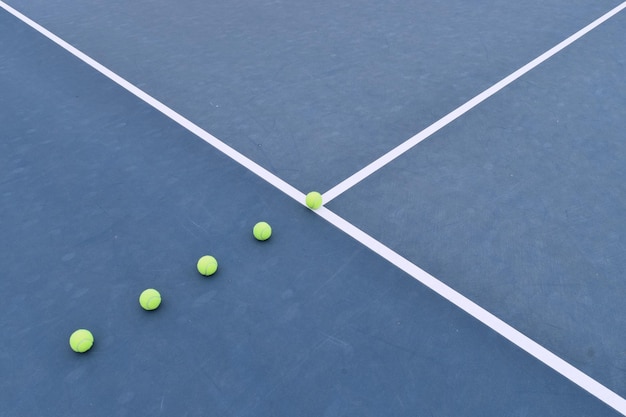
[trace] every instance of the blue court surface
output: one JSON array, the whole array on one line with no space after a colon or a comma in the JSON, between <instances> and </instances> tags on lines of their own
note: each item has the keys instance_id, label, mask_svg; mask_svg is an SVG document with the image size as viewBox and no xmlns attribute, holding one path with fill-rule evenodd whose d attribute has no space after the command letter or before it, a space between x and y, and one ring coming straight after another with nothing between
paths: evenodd
<instances>
[{"instance_id":1,"label":"blue court surface","mask_svg":"<svg viewBox=\"0 0 626 417\"><path fill-rule=\"evenodd\" d=\"M0 292L0 416L286 416L465 417L506 416L602 417L626 415L626 45L626 1L448 1L233 1L0 1ZM96 340L92 349L82 355L69 349L69 335L77 328L90 328ZM156 311L143 311L137 298L146 287L159 289L164 301ZM218 258L217 274L203 278L195 263L205 253ZM263 243L253 239L252 228L258 220L272 224L273 236ZM313 189L323 193L325 206L315 211L304 206L304 195Z\"/></svg>"}]
</instances>

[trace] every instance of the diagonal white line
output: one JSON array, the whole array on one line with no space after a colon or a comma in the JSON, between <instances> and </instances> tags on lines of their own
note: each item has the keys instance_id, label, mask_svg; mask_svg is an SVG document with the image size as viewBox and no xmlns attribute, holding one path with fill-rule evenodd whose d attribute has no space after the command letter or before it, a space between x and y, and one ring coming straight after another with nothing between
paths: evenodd
<instances>
[{"instance_id":1,"label":"diagonal white line","mask_svg":"<svg viewBox=\"0 0 626 417\"><path fill-rule=\"evenodd\" d=\"M540 361L616 410L626 416L626 400L525 335L469 299L437 279L394 251L323 206L317 210L318 214L336 227L414 278L450 302L458 307Z\"/></svg>"},{"instance_id":2,"label":"diagonal white line","mask_svg":"<svg viewBox=\"0 0 626 417\"><path fill-rule=\"evenodd\" d=\"M62 39L0 0L0 6L8 12L94 69L120 86L194 134L251 171L291 197L304 205L304 194L286 182L218 139L192 122L109 69Z\"/></svg>"},{"instance_id":3,"label":"diagonal white line","mask_svg":"<svg viewBox=\"0 0 626 417\"><path fill-rule=\"evenodd\" d=\"M533 69L559 52L607 20L626 8L626 2L624 2L563 41L476 96L398 146L363 168L341 182L323 194L323 201L327 203L383 167L444 127Z\"/></svg>"},{"instance_id":4,"label":"diagonal white line","mask_svg":"<svg viewBox=\"0 0 626 417\"><path fill-rule=\"evenodd\" d=\"M408 260L376 240L325 207L322 207L315 212L339 229L411 276L539 360L613 408L626 416L626 400L604 386L484 309L424 271ZM165 105L130 83L121 77L0 0L0 7L8 12L119 85L222 152L304 206L304 194L251 160L238 152ZM626 1L621 8L626 7Z\"/></svg>"}]
</instances>

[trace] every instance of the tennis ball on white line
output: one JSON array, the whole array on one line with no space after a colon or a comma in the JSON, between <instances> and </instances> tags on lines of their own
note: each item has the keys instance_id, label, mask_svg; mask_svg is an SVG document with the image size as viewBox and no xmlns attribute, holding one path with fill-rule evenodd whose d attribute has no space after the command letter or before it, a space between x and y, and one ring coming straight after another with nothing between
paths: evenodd
<instances>
[{"instance_id":1,"label":"tennis ball on white line","mask_svg":"<svg viewBox=\"0 0 626 417\"><path fill-rule=\"evenodd\" d=\"M322 202L322 197L320 193L315 191L311 191L313 192L309 192L306 196L306 205L311 209L315 210L322 206L323 200Z\"/></svg>"}]
</instances>

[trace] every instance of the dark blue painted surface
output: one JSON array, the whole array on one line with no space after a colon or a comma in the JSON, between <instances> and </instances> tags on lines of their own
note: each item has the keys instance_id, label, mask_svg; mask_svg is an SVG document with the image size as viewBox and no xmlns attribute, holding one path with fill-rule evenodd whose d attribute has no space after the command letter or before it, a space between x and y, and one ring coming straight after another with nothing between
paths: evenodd
<instances>
[{"instance_id":1,"label":"dark blue painted surface","mask_svg":"<svg viewBox=\"0 0 626 417\"><path fill-rule=\"evenodd\" d=\"M615 412L539 363L314 215L13 19L0 12L0 93L1 97L0 186L0 291L5 302L0 303L0 415L91 415L350 416L450 416L614 416ZM97 338L93 350L83 356L71 352L66 340L76 327L89 327ZM156 287L163 293L164 304L152 314L139 309L137 297L145 287ZM206 280L195 272L195 260L206 252L216 255L221 265L215 277ZM251 237L251 227L261 218L274 225L274 237L261 245Z\"/></svg>"},{"instance_id":2,"label":"dark blue painted surface","mask_svg":"<svg viewBox=\"0 0 626 417\"><path fill-rule=\"evenodd\" d=\"M625 276L626 226L626 141L626 86L623 69L626 62L626 45L622 42L626 15L622 13L417 147L334 202L329 206L470 298L622 395L626 394L624 342L626 338Z\"/></svg>"},{"instance_id":3,"label":"dark blue painted surface","mask_svg":"<svg viewBox=\"0 0 626 417\"><path fill-rule=\"evenodd\" d=\"M417 0L372 1L366 0L348 2L295 0L283 1L223 0L210 2L195 0L168 2L111 0L104 2L27 0L10 0L12 4L82 50L303 191L325 191L550 48L620 3L616 0L589 1L538 0L519 2L504 0L473 1L459 0L442 2Z\"/></svg>"}]
</instances>

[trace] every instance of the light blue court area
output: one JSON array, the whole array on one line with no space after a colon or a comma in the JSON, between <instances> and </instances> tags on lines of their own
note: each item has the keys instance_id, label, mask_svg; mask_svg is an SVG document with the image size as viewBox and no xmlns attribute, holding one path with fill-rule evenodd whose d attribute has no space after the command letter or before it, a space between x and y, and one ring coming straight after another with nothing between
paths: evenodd
<instances>
[{"instance_id":1,"label":"light blue court area","mask_svg":"<svg viewBox=\"0 0 626 417\"><path fill-rule=\"evenodd\" d=\"M624 96L623 11L560 53L315 212L260 177L91 68L4 10L0 10L0 389L0 416L114 416L491 417L611 417L625 415L624 306L625 191ZM322 3L266 2L190 2L159 4L152 2L15 2L11 4L298 189L324 191L616 6L620 2L483 2L472 7L463 2ZM349 227L330 224L331 210L493 313L599 382L612 401L591 394L579 374L574 382L509 341L349 235ZM92 330L96 341L91 351L77 355L68 345L69 334L80 327ZM150 286L162 292L163 304L152 313L140 309L138 295ZM210 279L197 274L196 260L207 253L218 258L219 270ZM252 226L263 219L273 225L273 237L262 243L252 237Z\"/></svg>"},{"instance_id":2,"label":"light blue court area","mask_svg":"<svg viewBox=\"0 0 626 417\"><path fill-rule=\"evenodd\" d=\"M626 260L626 141L626 84L624 80L626 45L622 42L626 16L622 13L447 127L332 202L329 207L560 356L622 395L626 394L626 345L626 309L624 305Z\"/></svg>"},{"instance_id":3,"label":"light blue court area","mask_svg":"<svg viewBox=\"0 0 626 417\"><path fill-rule=\"evenodd\" d=\"M211 1L80 1L10 0L10 4L139 87L301 190L325 191L619 4L618 0L584 1L543 0L523 1L380 1L362 0L349 2L296 0L284 1L225 0Z\"/></svg>"}]
</instances>

